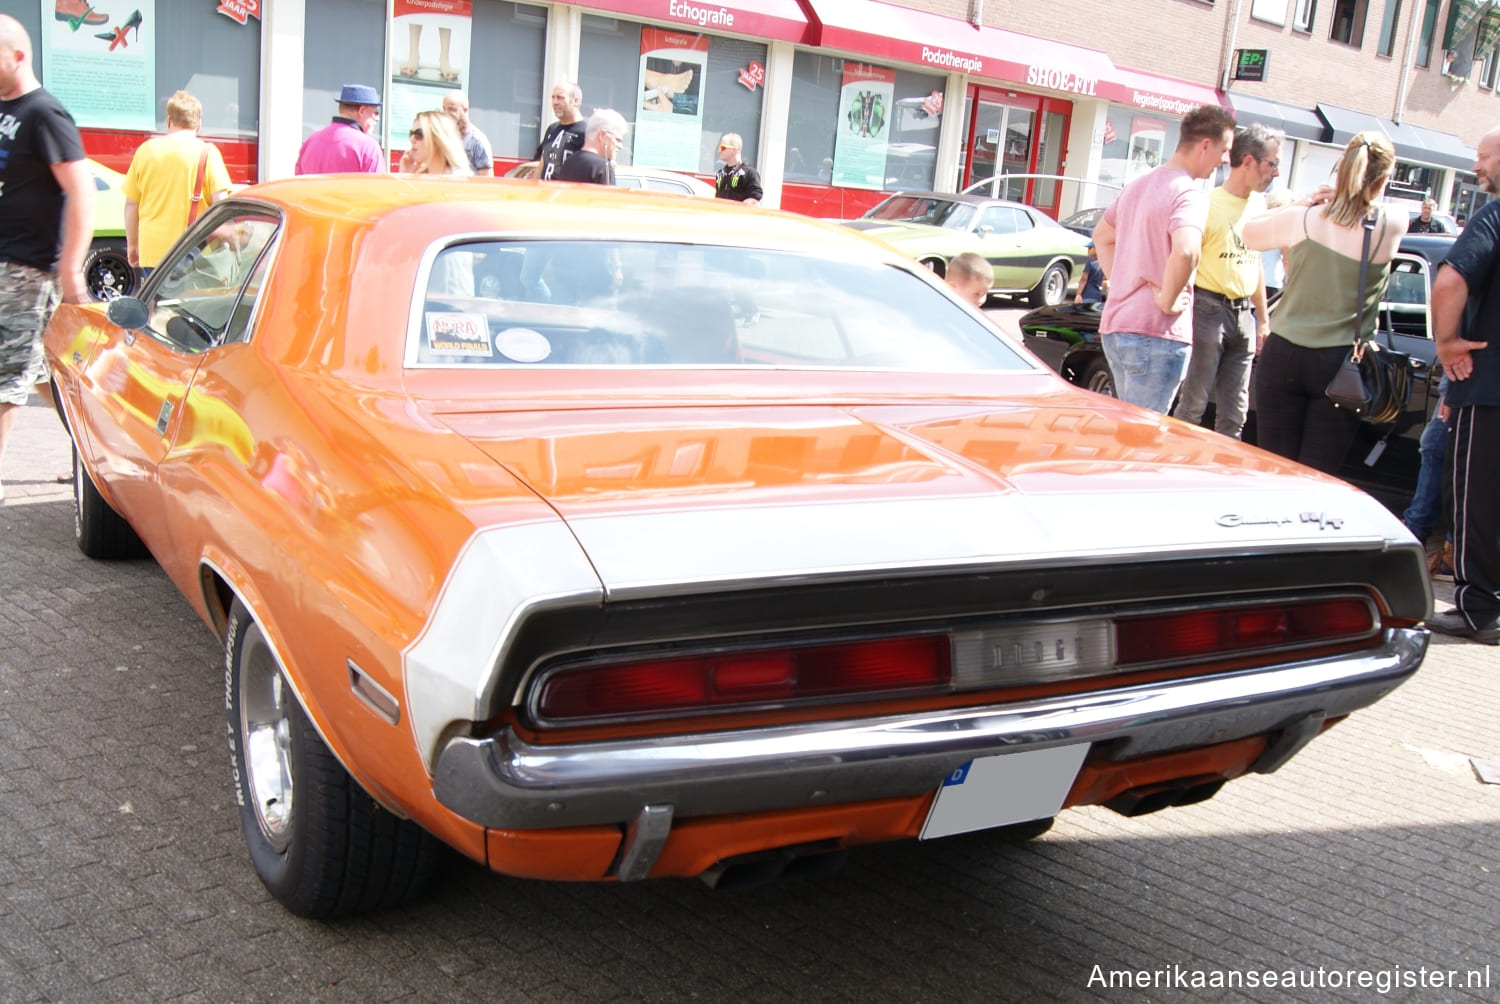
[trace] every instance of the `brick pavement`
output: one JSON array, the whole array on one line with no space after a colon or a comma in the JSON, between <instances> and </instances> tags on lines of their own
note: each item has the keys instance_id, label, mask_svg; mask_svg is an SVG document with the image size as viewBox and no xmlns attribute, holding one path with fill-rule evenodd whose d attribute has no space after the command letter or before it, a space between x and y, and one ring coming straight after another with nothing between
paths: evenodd
<instances>
[{"instance_id":1,"label":"brick pavement","mask_svg":"<svg viewBox=\"0 0 1500 1004\"><path fill-rule=\"evenodd\" d=\"M151 562L90 563L73 547L69 490L46 480L68 466L67 443L54 419L40 408L27 408L5 467L8 498L0 519L0 1001L356 1001L477 999L502 1001L1109 1000L1371 1000L1373 989L1109 990L1088 985L1095 966L1110 970L1296 970L1489 969L1489 987L1398 990L1390 1000L1494 1000L1500 997L1500 787L1478 784L1466 757L1500 757L1500 651L1439 639L1419 676L1385 701L1337 726L1276 775L1240 779L1208 803L1130 820L1101 809L1070 810L1043 840L1015 848L987 834L856 850L838 874L740 891L712 891L691 880L612 885L557 885L502 878L455 861L430 899L412 909L332 925L291 918L262 891L249 865L230 798L217 645Z\"/></svg>"}]
</instances>

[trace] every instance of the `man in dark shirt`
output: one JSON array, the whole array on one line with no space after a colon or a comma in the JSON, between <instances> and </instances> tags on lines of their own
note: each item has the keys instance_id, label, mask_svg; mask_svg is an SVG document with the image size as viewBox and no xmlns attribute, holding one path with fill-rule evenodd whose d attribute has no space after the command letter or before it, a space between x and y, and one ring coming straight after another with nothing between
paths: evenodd
<instances>
[{"instance_id":1,"label":"man in dark shirt","mask_svg":"<svg viewBox=\"0 0 1500 1004\"><path fill-rule=\"evenodd\" d=\"M1420 214L1410 220L1407 232L1412 234L1433 233L1445 233L1444 228L1440 221L1434 218L1433 214L1436 208L1436 201L1431 198L1425 198L1422 203Z\"/></svg>"},{"instance_id":2,"label":"man in dark shirt","mask_svg":"<svg viewBox=\"0 0 1500 1004\"><path fill-rule=\"evenodd\" d=\"M1431 630L1491 645L1500 644L1500 480L1493 471L1494 458L1500 447L1500 201L1491 201L1475 213L1449 252L1432 285L1432 307L1437 355L1450 381L1445 402L1450 410L1449 468L1445 472L1453 504L1450 519L1453 537L1454 607L1427 620ZM1479 141L1474 172L1483 191L1500 196L1500 131L1497 127Z\"/></svg>"},{"instance_id":3,"label":"man in dark shirt","mask_svg":"<svg viewBox=\"0 0 1500 1004\"><path fill-rule=\"evenodd\" d=\"M718 149L718 155L724 166L716 174L716 197L742 202L747 205L757 205L764 196L758 172L743 161L743 139L738 133L726 133L721 140Z\"/></svg>"},{"instance_id":4,"label":"man in dark shirt","mask_svg":"<svg viewBox=\"0 0 1500 1004\"><path fill-rule=\"evenodd\" d=\"M41 335L59 296L73 304L88 300L82 265L92 237L95 185L75 122L55 97L43 89L32 70L32 42L22 25L9 15L0 15L0 457L20 408L34 388L51 406Z\"/></svg>"},{"instance_id":5,"label":"man in dark shirt","mask_svg":"<svg viewBox=\"0 0 1500 1004\"><path fill-rule=\"evenodd\" d=\"M547 127L534 157L540 164L539 176L545 180L554 178L565 161L583 147L586 137L586 126L581 117L581 89L574 83L564 82L556 84L551 93L551 107L558 120Z\"/></svg>"},{"instance_id":6,"label":"man in dark shirt","mask_svg":"<svg viewBox=\"0 0 1500 1004\"><path fill-rule=\"evenodd\" d=\"M582 148L567 159L553 176L553 180L592 183L611 185L615 184L614 161L623 144L628 125L621 114L611 109L601 109L594 112L587 121L585 138Z\"/></svg>"}]
</instances>

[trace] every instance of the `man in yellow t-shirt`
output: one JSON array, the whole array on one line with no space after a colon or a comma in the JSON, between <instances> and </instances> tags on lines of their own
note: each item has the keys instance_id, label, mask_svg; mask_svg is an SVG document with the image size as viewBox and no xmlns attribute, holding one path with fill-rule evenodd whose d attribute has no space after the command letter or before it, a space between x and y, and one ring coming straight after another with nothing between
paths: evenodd
<instances>
[{"instance_id":1,"label":"man in yellow t-shirt","mask_svg":"<svg viewBox=\"0 0 1500 1004\"><path fill-rule=\"evenodd\" d=\"M208 150L199 208L200 214L213 201L227 194L231 184L220 150L196 136L201 120L201 103L188 92L179 90L167 101L167 134L143 142L134 154L122 187L125 198L125 221L128 259L132 265L147 271L155 267L187 227L202 150Z\"/></svg>"},{"instance_id":2,"label":"man in yellow t-shirt","mask_svg":"<svg viewBox=\"0 0 1500 1004\"><path fill-rule=\"evenodd\" d=\"M1202 241L1201 256L1194 281L1193 341L1187 374L1172 416L1194 424L1201 422L1211 390L1215 400L1215 431L1239 439L1246 417L1252 363L1269 332L1266 290L1260 253L1247 248L1242 239L1243 221L1264 211L1263 193L1279 174L1279 159L1283 134L1256 123L1238 129L1230 152L1231 169L1223 185L1210 192L1208 218Z\"/></svg>"}]
</instances>

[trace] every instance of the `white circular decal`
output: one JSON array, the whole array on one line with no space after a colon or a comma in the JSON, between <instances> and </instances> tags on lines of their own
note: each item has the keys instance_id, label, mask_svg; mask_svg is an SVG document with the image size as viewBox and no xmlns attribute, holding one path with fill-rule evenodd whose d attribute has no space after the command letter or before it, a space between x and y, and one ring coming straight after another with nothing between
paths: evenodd
<instances>
[{"instance_id":1,"label":"white circular decal","mask_svg":"<svg viewBox=\"0 0 1500 1004\"><path fill-rule=\"evenodd\" d=\"M527 363L539 362L548 358L551 352L551 345L545 336L535 330L524 328L511 328L502 331L495 336L495 346L501 354L512 361Z\"/></svg>"}]
</instances>

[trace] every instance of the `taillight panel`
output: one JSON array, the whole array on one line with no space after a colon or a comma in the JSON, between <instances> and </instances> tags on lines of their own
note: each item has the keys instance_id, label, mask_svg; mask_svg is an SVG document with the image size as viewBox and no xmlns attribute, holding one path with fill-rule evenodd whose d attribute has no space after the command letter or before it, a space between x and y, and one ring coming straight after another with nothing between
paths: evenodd
<instances>
[{"instance_id":1,"label":"taillight panel","mask_svg":"<svg viewBox=\"0 0 1500 1004\"><path fill-rule=\"evenodd\" d=\"M530 720L543 727L731 712L802 705L1046 684L1180 665L1188 674L1286 657L1286 653L1366 642L1378 636L1381 619L1372 601L1365 595L1320 595L1164 608L1012 622L886 637L767 647L749 645L710 652L603 655L548 666L536 675L526 703Z\"/></svg>"}]
</instances>

